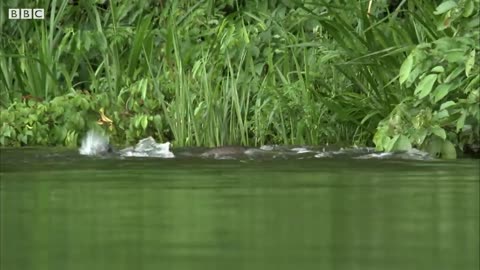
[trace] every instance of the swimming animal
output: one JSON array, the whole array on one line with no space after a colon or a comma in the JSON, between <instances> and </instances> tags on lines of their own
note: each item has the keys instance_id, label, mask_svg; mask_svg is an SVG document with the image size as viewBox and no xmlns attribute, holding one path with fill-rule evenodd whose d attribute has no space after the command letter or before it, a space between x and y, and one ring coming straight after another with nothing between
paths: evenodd
<instances>
[{"instance_id":1,"label":"swimming animal","mask_svg":"<svg viewBox=\"0 0 480 270\"><path fill-rule=\"evenodd\" d=\"M232 158L241 156L245 155L248 148L240 146L222 146L224 147L219 147L211 149L205 152L200 155L202 157L219 159L226 158Z\"/></svg>"}]
</instances>

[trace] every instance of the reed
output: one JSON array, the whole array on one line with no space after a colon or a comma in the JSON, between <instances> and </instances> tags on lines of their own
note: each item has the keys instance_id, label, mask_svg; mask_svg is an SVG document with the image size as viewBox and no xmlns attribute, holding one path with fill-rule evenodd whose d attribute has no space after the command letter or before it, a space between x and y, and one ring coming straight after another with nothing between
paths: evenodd
<instances>
[{"instance_id":1,"label":"reed","mask_svg":"<svg viewBox=\"0 0 480 270\"><path fill-rule=\"evenodd\" d=\"M151 134L162 141L171 140L178 146L210 146L231 144L258 145L269 143L288 144L370 144L380 122L390 117L395 108L413 97L413 88L398 83L400 68L409 53L418 45L453 35L447 30L437 30L438 18L434 13L437 6L428 0L413 4L402 1L396 9L389 13L386 5L376 1L367 15L368 1L292 1L288 4L278 1L229 1L222 3L213 0L197 1L117 1L109 0L102 4L92 1L80 1L77 6L68 5L68 1L19 1L18 6L44 7L48 12L46 21L18 22L0 20L2 31L0 51L0 105L3 112L14 110L11 104L21 104L34 112L33 103L40 101L49 108L67 106L74 119L84 115L86 123L93 120L100 107L110 114L115 125L110 132L114 142L129 143ZM61 139L74 143L76 136L85 132L90 126L77 120L65 123L52 116L47 120L39 119L44 130L56 126ZM21 119L13 120L9 116L0 132L2 144L18 141L10 135L12 128L18 134L23 132ZM54 97L69 96L53 104ZM38 136L44 136L45 131L38 130Z\"/></svg>"}]
</instances>

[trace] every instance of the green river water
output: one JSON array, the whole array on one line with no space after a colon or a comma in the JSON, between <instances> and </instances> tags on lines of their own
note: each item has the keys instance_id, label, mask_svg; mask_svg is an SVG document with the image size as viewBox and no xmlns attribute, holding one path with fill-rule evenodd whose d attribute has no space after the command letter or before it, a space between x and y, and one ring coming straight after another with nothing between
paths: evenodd
<instances>
[{"instance_id":1,"label":"green river water","mask_svg":"<svg viewBox=\"0 0 480 270\"><path fill-rule=\"evenodd\" d=\"M195 269L272 269L364 269L373 270L402 269L479 269L479 160L435 161L381 160L359 160L348 158L270 160L221 160L194 158L164 159L132 158L128 159L82 157L72 150L26 149L0 149L0 270L46 269L50 270Z\"/></svg>"}]
</instances>

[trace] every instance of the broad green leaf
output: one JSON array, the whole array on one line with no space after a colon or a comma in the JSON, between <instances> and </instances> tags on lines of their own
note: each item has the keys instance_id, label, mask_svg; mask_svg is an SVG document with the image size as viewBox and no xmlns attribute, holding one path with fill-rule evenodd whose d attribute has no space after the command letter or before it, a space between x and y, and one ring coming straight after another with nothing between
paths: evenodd
<instances>
[{"instance_id":1,"label":"broad green leaf","mask_svg":"<svg viewBox=\"0 0 480 270\"><path fill-rule=\"evenodd\" d=\"M458 132L463 129L463 128L465 124L465 120L467 115L465 111L463 111L461 115L457 121L456 126L456 132Z\"/></svg>"},{"instance_id":2,"label":"broad green leaf","mask_svg":"<svg viewBox=\"0 0 480 270\"><path fill-rule=\"evenodd\" d=\"M468 84L465 88L463 92L466 93L467 93L475 89L478 89L478 84L480 81L480 75L477 74Z\"/></svg>"},{"instance_id":3,"label":"broad green leaf","mask_svg":"<svg viewBox=\"0 0 480 270\"><path fill-rule=\"evenodd\" d=\"M383 129L379 129L375 134L373 140L376 147L376 150L381 151L385 150L386 145L389 143L390 139L386 134L385 130Z\"/></svg>"},{"instance_id":4,"label":"broad green leaf","mask_svg":"<svg viewBox=\"0 0 480 270\"><path fill-rule=\"evenodd\" d=\"M440 107L440 111L441 111L456 104L455 102L450 100L451 101L444 102Z\"/></svg>"},{"instance_id":5,"label":"broad green leaf","mask_svg":"<svg viewBox=\"0 0 480 270\"><path fill-rule=\"evenodd\" d=\"M142 118L140 117L136 117L134 121L134 125L136 129L137 128L141 125L141 122Z\"/></svg>"},{"instance_id":6,"label":"broad green leaf","mask_svg":"<svg viewBox=\"0 0 480 270\"><path fill-rule=\"evenodd\" d=\"M400 73L399 78L400 84L403 84L408 78L412 69L413 65L413 54L409 54L409 55L406 59L402 64L400 69Z\"/></svg>"},{"instance_id":7,"label":"broad green leaf","mask_svg":"<svg viewBox=\"0 0 480 270\"><path fill-rule=\"evenodd\" d=\"M400 135L395 135L393 138L386 142L385 147L385 151L388 152L392 152L397 141L399 139Z\"/></svg>"},{"instance_id":8,"label":"broad green leaf","mask_svg":"<svg viewBox=\"0 0 480 270\"><path fill-rule=\"evenodd\" d=\"M414 144L418 145L422 145L427 135L427 130L423 128L416 130L415 134L414 132L413 140Z\"/></svg>"},{"instance_id":9,"label":"broad green leaf","mask_svg":"<svg viewBox=\"0 0 480 270\"><path fill-rule=\"evenodd\" d=\"M419 44L416 49L410 54L412 54L415 61L414 66L409 75L406 82L406 86L409 87L412 85L421 74L425 74L430 69L433 64L431 58L424 50L417 49L421 46ZM431 44L427 44L430 45L431 47Z\"/></svg>"},{"instance_id":10,"label":"broad green leaf","mask_svg":"<svg viewBox=\"0 0 480 270\"><path fill-rule=\"evenodd\" d=\"M473 0L466 0L464 7L463 17L468 17L473 13L475 9L474 2Z\"/></svg>"},{"instance_id":11,"label":"broad green leaf","mask_svg":"<svg viewBox=\"0 0 480 270\"><path fill-rule=\"evenodd\" d=\"M436 15L442 14L445 13L450 10L456 7L457 5L458 4L454 1L445 1L437 7L434 13Z\"/></svg>"},{"instance_id":12,"label":"broad green leaf","mask_svg":"<svg viewBox=\"0 0 480 270\"><path fill-rule=\"evenodd\" d=\"M145 116L142 116L141 121L141 125L144 130L146 129L148 124L148 120L147 116L143 115Z\"/></svg>"},{"instance_id":13,"label":"broad green leaf","mask_svg":"<svg viewBox=\"0 0 480 270\"><path fill-rule=\"evenodd\" d=\"M473 104L478 104L480 100L480 89L478 88L471 91L470 92L467 98L468 103ZM478 106L475 107L478 108Z\"/></svg>"},{"instance_id":14,"label":"broad green leaf","mask_svg":"<svg viewBox=\"0 0 480 270\"><path fill-rule=\"evenodd\" d=\"M440 52L445 52L459 49L459 41L451 37L443 37L438 39L433 42L436 45L435 50L435 51Z\"/></svg>"},{"instance_id":15,"label":"broad green leaf","mask_svg":"<svg viewBox=\"0 0 480 270\"><path fill-rule=\"evenodd\" d=\"M449 140L445 140L442 145L441 151L441 155L442 159L456 159L457 155L456 154L455 146Z\"/></svg>"},{"instance_id":16,"label":"broad green leaf","mask_svg":"<svg viewBox=\"0 0 480 270\"><path fill-rule=\"evenodd\" d=\"M434 99L434 103L436 103L445 97L448 93L451 86L451 84L442 84L438 86L437 86L433 92Z\"/></svg>"},{"instance_id":17,"label":"broad green leaf","mask_svg":"<svg viewBox=\"0 0 480 270\"><path fill-rule=\"evenodd\" d=\"M84 34L82 40L79 42L84 49L84 50L89 51L91 47L92 43L92 40L91 35L88 35L87 32L81 32Z\"/></svg>"},{"instance_id":18,"label":"broad green leaf","mask_svg":"<svg viewBox=\"0 0 480 270\"><path fill-rule=\"evenodd\" d=\"M473 18L469 18L471 19L464 25L465 29L478 29L478 28L480 25L480 20L477 19L479 18L474 17Z\"/></svg>"},{"instance_id":19,"label":"broad green leaf","mask_svg":"<svg viewBox=\"0 0 480 270\"><path fill-rule=\"evenodd\" d=\"M464 66L459 66L453 70L447 77L444 81L446 83L448 83L452 81L464 71Z\"/></svg>"},{"instance_id":20,"label":"broad green leaf","mask_svg":"<svg viewBox=\"0 0 480 270\"><path fill-rule=\"evenodd\" d=\"M430 93L435 82L438 76L437 74L430 74L428 75L422 79L416 88L414 94L418 96L421 99L425 97Z\"/></svg>"},{"instance_id":21,"label":"broad green leaf","mask_svg":"<svg viewBox=\"0 0 480 270\"><path fill-rule=\"evenodd\" d=\"M264 69L265 64L263 63L259 63L255 65L254 70L255 68L255 73L258 75L262 74L262 73Z\"/></svg>"},{"instance_id":22,"label":"broad green leaf","mask_svg":"<svg viewBox=\"0 0 480 270\"><path fill-rule=\"evenodd\" d=\"M440 157L443 143L443 140L435 136L431 137L429 137L429 138L426 145L426 149L429 154L434 157Z\"/></svg>"},{"instance_id":23,"label":"broad green leaf","mask_svg":"<svg viewBox=\"0 0 480 270\"><path fill-rule=\"evenodd\" d=\"M90 109L91 103L87 100L84 98L83 98L79 101L81 101L80 104L81 109L83 109L84 111L88 111L86 110Z\"/></svg>"},{"instance_id":24,"label":"broad green leaf","mask_svg":"<svg viewBox=\"0 0 480 270\"><path fill-rule=\"evenodd\" d=\"M145 101L148 88L148 80L146 79L141 79L138 88L139 92L140 90L142 100Z\"/></svg>"},{"instance_id":25,"label":"broad green leaf","mask_svg":"<svg viewBox=\"0 0 480 270\"><path fill-rule=\"evenodd\" d=\"M443 66L436 66L430 70L432 71L430 72L439 73L443 73L445 70Z\"/></svg>"},{"instance_id":26,"label":"broad green leaf","mask_svg":"<svg viewBox=\"0 0 480 270\"><path fill-rule=\"evenodd\" d=\"M162 119L160 115L159 116L158 114L153 117L153 123L156 129L160 131L161 131L163 127L162 123Z\"/></svg>"},{"instance_id":27,"label":"broad green leaf","mask_svg":"<svg viewBox=\"0 0 480 270\"><path fill-rule=\"evenodd\" d=\"M444 129L438 126L435 126L431 128L431 132L437 136L443 139L446 139L446 133Z\"/></svg>"},{"instance_id":28,"label":"broad green leaf","mask_svg":"<svg viewBox=\"0 0 480 270\"><path fill-rule=\"evenodd\" d=\"M18 139L25 144L29 143L28 142L28 138L27 136L23 134L19 134L17 137L17 139Z\"/></svg>"},{"instance_id":29,"label":"broad green leaf","mask_svg":"<svg viewBox=\"0 0 480 270\"><path fill-rule=\"evenodd\" d=\"M4 133L0 135L7 137L11 137L11 133L12 129L10 128L11 127L7 125L3 132ZM6 124L7 123L4 123L4 128ZM2 129L3 131L3 128Z\"/></svg>"},{"instance_id":30,"label":"broad green leaf","mask_svg":"<svg viewBox=\"0 0 480 270\"><path fill-rule=\"evenodd\" d=\"M412 146L408 137L404 135L400 135L396 141L396 142L392 150L395 151L406 151L411 150Z\"/></svg>"},{"instance_id":31,"label":"broad green leaf","mask_svg":"<svg viewBox=\"0 0 480 270\"><path fill-rule=\"evenodd\" d=\"M466 59L465 52L463 49L453 49L445 52L444 51L444 56L447 61L451 63L461 63L465 62L465 57Z\"/></svg>"},{"instance_id":32,"label":"broad green leaf","mask_svg":"<svg viewBox=\"0 0 480 270\"><path fill-rule=\"evenodd\" d=\"M465 63L465 73L468 78L470 75L471 70L473 67L475 63L475 49L473 49L469 54L469 55L466 62Z\"/></svg>"},{"instance_id":33,"label":"broad green leaf","mask_svg":"<svg viewBox=\"0 0 480 270\"><path fill-rule=\"evenodd\" d=\"M440 120L442 119L450 116L449 112L446 110L439 110L441 111L436 112L433 117L433 120Z\"/></svg>"},{"instance_id":34,"label":"broad green leaf","mask_svg":"<svg viewBox=\"0 0 480 270\"><path fill-rule=\"evenodd\" d=\"M58 126L54 128L55 136L58 141L62 141L62 142L64 141L67 134L67 131L65 127L58 127Z\"/></svg>"}]
</instances>

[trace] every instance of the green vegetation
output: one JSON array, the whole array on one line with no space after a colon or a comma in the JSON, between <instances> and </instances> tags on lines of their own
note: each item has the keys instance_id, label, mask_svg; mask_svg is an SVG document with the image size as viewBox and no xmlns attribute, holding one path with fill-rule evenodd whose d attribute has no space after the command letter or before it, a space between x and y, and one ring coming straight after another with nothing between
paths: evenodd
<instances>
[{"instance_id":1,"label":"green vegetation","mask_svg":"<svg viewBox=\"0 0 480 270\"><path fill-rule=\"evenodd\" d=\"M45 7L47 20L18 21L6 20L6 14L0 14L0 102L1 110L0 145L77 145L80 137L89 129L97 127L98 112L102 107L113 122L112 128L106 129L114 143L127 144L150 135L161 141L173 141L176 146L209 146L230 144L257 145L269 143L288 144L320 144L375 145L379 150L392 151L416 147L446 158L455 158L457 149L480 144L479 75L479 0L437 1L374 1L368 14L369 1L341 0L297 1L293 0L167 1L79 1L77 6L68 1L10 1L0 4L0 12L6 13L7 7ZM399 2L395 9L388 10L389 2Z\"/></svg>"}]
</instances>

